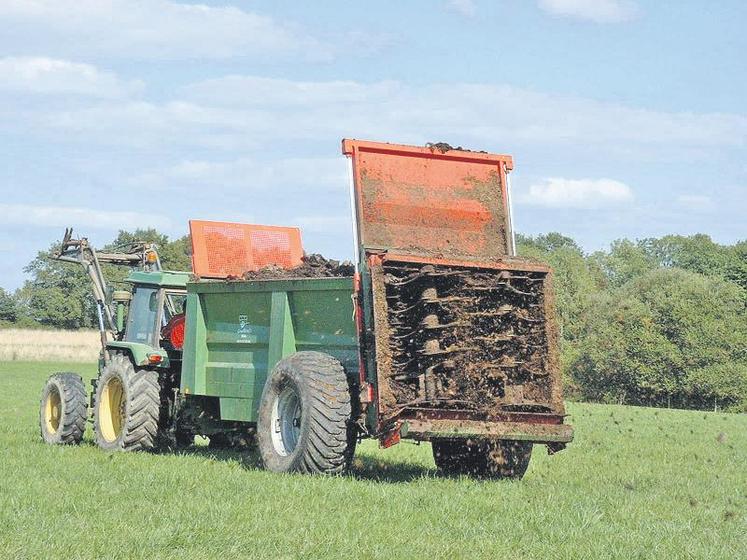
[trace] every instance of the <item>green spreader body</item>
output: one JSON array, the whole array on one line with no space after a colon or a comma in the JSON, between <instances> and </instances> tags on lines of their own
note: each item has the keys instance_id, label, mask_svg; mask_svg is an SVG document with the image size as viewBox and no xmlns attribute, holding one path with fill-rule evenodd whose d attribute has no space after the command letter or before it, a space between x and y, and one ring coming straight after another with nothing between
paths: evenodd
<instances>
[{"instance_id":1,"label":"green spreader body","mask_svg":"<svg viewBox=\"0 0 747 560\"><path fill-rule=\"evenodd\" d=\"M221 421L256 422L258 405L268 374L279 360L297 351L316 350L332 355L342 363L348 375L358 376L358 340L353 314L353 278L308 278L295 280L205 281L187 284L187 316L181 378L181 392L189 400L191 396L218 397Z\"/></svg>"}]
</instances>

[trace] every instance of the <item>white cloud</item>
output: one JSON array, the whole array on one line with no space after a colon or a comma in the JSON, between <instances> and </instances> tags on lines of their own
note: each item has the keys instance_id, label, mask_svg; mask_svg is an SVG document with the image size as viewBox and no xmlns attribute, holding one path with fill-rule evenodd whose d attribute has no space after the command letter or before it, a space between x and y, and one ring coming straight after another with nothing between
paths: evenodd
<instances>
[{"instance_id":1,"label":"white cloud","mask_svg":"<svg viewBox=\"0 0 747 560\"><path fill-rule=\"evenodd\" d=\"M43 136L56 135L68 142L131 145L163 151L185 146L210 148L234 155L266 146L271 142L325 142L331 156L338 151L329 144L343 137L368 138L418 144L443 140L469 147L517 153L525 149L565 149L606 158L621 156L628 161L646 161L655 158L707 157L706 150L742 149L747 143L747 116L724 113L680 113L649 110L583 98L545 94L504 85L480 84L440 84L416 86L394 81L368 83L351 81L301 81L234 75L189 85L179 92L180 99L158 103L132 100L101 102L84 107L72 106L63 110L41 106L32 111L21 112L0 107L1 125L29 132L37 129Z\"/></svg>"},{"instance_id":2,"label":"white cloud","mask_svg":"<svg viewBox=\"0 0 747 560\"><path fill-rule=\"evenodd\" d=\"M706 195L688 194L684 194L677 197L677 202L682 206L690 210L701 211L706 211L715 208L715 204L712 198Z\"/></svg>"},{"instance_id":3,"label":"white cloud","mask_svg":"<svg viewBox=\"0 0 747 560\"><path fill-rule=\"evenodd\" d=\"M185 160L175 165L159 169L151 170L131 178L127 183L132 186L164 189L206 187L220 185L222 189L240 189L245 193L254 192L276 188L288 190L314 187L314 193L323 194L331 189L347 189L347 168L343 158L289 158L272 161L259 161L245 157L229 161Z\"/></svg>"},{"instance_id":4,"label":"white cloud","mask_svg":"<svg viewBox=\"0 0 747 560\"><path fill-rule=\"evenodd\" d=\"M246 57L263 58L269 55L300 55L306 58L328 59L333 49L294 26L232 6L214 6L181 3L167 0L43 0L4 0L0 5L3 34L0 45L6 53L32 46L42 52L69 53L132 58L171 59Z\"/></svg>"},{"instance_id":5,"label":"white cloud","mask_svg":"<svg viewBox=\"0 0 747 560\"><path fill-rule=\"evenodd\" d=\"M239 107L298 107L319 106L344 103L365 103L379 99L383 100L395 98L406 89L397 82L387 81L368 83L349 81L330 81L318 82L300 81L241 75L230 75L224 77L202 81L188 86L183 89L185 96L200 103Z\"/></svg>"},{"instance_id":6,"label":"white cloud","mask_svg":"<svg viewBox=\"0 0 747 560\"><path fill-rule=\"evenodd\" d=\"M138 92L143 89L143 83L139 81L124 81L119 79L116 74L99 70L95 66L63 60L43 57L0 57L0 90L46 94L72 94L115 98Z\"/></svg>"},{"instance_id":7,"label":"white cloud","mask_svg":"<svg viewBox=\"0 0 747 560\"><path fill-rule=\"evenodd\" d=\"M292 222L299 225L302 232L317 233L339 233L352 231L352 219L349 213L342 215L308 215L295 218Z\"/></svg>"},{"instance_id":8,"label":"white cloud","mask_svg":"<svg viewBox=\"0 0 747 560\"><path fill-rule=\"evenodd\" d=\"M747 141L747 119L742 115L674 113L652 111L586 99L544 94L504 85L472 84L438 84L416 87L393 81L371 83L330 81L326 82L305 82L247 76L231 76L195 84L185 89L185 96L196 103L239 111L257 111L277 107L273 127L295 137L329 131L368 134L380 132L405 136L428 135L427 140L433 140L433 134L453 134L476 139L503 137L541 143L574 142L627 142L707 145L722 143L740 145Z\"/></svg>"},{"instance_id":9,"label":"white cloud","mask_svg":"<svg viewBox=\"0 0 747 560\"><path fill-rule=\"evenodd\" d=\"M530 185L525 193L518 188L516 198L519 203L550 207L591 209L626 204L632 201L634 197L632 189L627 185L621 182L607 178L597 179L569 179L556 177L546 179L541 182Z\"/></svg>"},{"instance_id":10,"label":"white cloud","mask_svg":"<svg viewBox=\"0 0 747 560\"><path fill-rule=\"evenodd\" d=\"M465 17L475 17L477 9L475 4L473 0L447 0L446 4L447 8Z\"/></svg>"},{"instance_id":11,"label":"white cloud","mask_svg":"<svg viewBox=\"0 0 747 560\"><path fill-rule=\"evenodd\" d=\"M0 239L0 252L12 252L17 250L19 246L16 242L10 240Z\"/></svg>"},{"instance_id":12,"label":"white cloud","mask_svg":"<svg viewBox=\"0 0 747 560\"><path fill-rule=\"evenodd\" d=\"M0 204L0 213L3 217L3 225L14 225L44 227L67 227L73 224L76 228L83 227L111 230L144 228L149 227L156 227L162 230L171 228L171 222L169 218L154 213L150 210L139 212L109 211L83 207L57 206L41 206L25 204Z\"/></svg>"},{"instance_id":13,"label":"white cloud","mask_svg":"<svg viewBox=\"0 0 747 560\"><path fill-rule=\"evenodd\" d=\"M538 0L539 7L544 11L552 15L592 21L598 23L616 23L629 21L637 17L639 10L637 4L632 0Z\"/></svg>"}]
</instances>

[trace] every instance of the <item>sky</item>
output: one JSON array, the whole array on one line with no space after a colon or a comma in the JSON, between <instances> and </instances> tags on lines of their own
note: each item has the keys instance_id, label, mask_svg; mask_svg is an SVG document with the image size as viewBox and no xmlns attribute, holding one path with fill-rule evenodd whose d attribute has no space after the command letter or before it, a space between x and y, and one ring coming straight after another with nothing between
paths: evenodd
<instances>
[{"instance_id":1,"label":"sky","mask_svg":"<svg viewBox=\"0 0 747 560\"><path fill-rule=\"evenodd\" d=\"M420 145L439 141L513 156L514 224L526 235L558 231L576 238L587 252L603 248L615 239L703 232L724 244L747 238L747 190L747 3L737 0L455 0L354 2L232 1L192 3L169 0L0 0L0 263L0 286L12 290L24 283L23 267L71 226L94 243L109 242L119 230L153 226L176 238L187 233L189 218L301 226L305 250L339 258L352 257L347 168L339 146L343 137Z\"/></svg>"}]
</instances>

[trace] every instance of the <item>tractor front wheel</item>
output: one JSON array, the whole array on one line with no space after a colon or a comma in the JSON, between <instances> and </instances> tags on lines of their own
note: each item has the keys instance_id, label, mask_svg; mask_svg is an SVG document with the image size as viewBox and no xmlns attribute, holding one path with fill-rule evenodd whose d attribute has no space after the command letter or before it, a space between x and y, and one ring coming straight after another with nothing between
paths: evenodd
<instances>
[{"instance_id":1,"label":"tractor front wheel","mask_svg":"<svg viewBox=\"0 0 747 560\"><path fill-rule=\"evenodd\" d=\"M118 451L148 450L154 447L157 432L160 406L160 393L157 372L145 370L135 370L130 360L122 354L112 355L109 362L102 370L98 379L94 399L94 432L96 443L105 450Z\"/></svg>"},{"instance_id":2,"label":"tractor front wheel","mask_svg":"<svg viewBox=\"0 0 747 560\"><path fill-rule=\"evenodd\" d=\"M86 391L81 377L73 373L57 373L49 377L42 392L40 404L40 430L42 439L49 444L77 444L81 442L84 434L88 408Z\"/></svg>"},{"instance_id":3,"label":"tractor front wheel","mask_svg":"<svg viewBox=\"0 0 747 560\"><path fill-rule=\"evenodd\" d=\"M344 471L351 463L356 441L356 431L352 418L351 392L346 374L340 362L332 356L320 352L302 351L291 355L277 363L266 382L259 406L257 433L257 443L263 464L269 471L335 474Z\"/></svg>"},{"instance_id":4,"label":"tractor front wheel","mask_svg":"<svg viewBox=\"0 0 747 560\"><path fill-rule=\"evenodd\" d=\"M519 479L523 477L528 467L532 450L532 443L528 442L508 440L460 440L438 439L431 442L435 464L446 475L469 475L478 477Z\"/></svg>"}]
</instances>

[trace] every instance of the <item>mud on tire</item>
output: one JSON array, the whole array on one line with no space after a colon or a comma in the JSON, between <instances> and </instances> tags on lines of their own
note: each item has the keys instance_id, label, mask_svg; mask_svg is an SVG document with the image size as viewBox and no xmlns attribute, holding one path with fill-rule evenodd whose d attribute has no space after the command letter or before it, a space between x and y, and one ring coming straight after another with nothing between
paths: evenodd
<instances>
[{"instance_id":1,"label":"mud on tire","mask_svg":"<svg viewBox=\"0 0 747 560\"><path fill-rule=\"evenodd\" d=\"M436 466L446 475L467 475L490 478L506 478L519 479L523 477L528 467L532 450L532 442L505 440L459 440L437 439L432 442L433 455Z\"/></svg>"},{"instance_id":2,"label":"mud on tire","mask_svg":"<svg viewBox=\"0 0 747 560\"><path fill-rule=\"evenodd\" d=\"M271 471L334 474L342 472L349 466L354 452L356 440L356 429L352 419L351 393L347 376L341 363L331 356L320 352L305 351L294 354L278 362L268 378L261 398L258 415L257 442L263 466Z\"/></svg>"},{"instance_id":3,"label":"mud on tire","mask_svg":"<svg viewBox=\"0 0 747 560\"><path fill-rule=\"evenodd\" d=\"M40 402L40 431L42 439L49 444L77 444L82 441L86 423L88 406L85 386L80 376L74 373L65 372L53 374L49 377L42 392Z\"/></svg>"},{"instance_id":4,"label":"mud on tire","mask_svg":"<svg viewBox=\"0 0 747 560\"><path fill-rule=\"evenodd\" d=\"M135 370L130 360L121 354L115 354L102 370L97 382L94 400L94 434L96 442L103 449L117 451L149 450L154 447L158 426L160 402L158 376L156 372L145 370Z\"/></svg>"}]
</instances>

